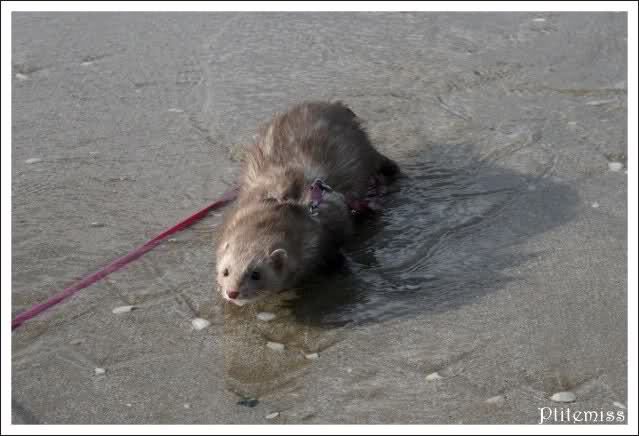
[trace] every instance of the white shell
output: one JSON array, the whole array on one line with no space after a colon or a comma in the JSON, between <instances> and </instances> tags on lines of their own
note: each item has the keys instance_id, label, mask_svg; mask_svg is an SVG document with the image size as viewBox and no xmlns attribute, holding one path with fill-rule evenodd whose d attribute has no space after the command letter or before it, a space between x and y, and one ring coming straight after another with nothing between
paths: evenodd
<instances>
[{"instance_id":1,"label":"white shell","mask_svg":"<svg viewBox=\"0 0 639 436\"><path fill-rule=\"evenodd\" d=\"M563 391L565 392L560 392L553 394L550 398L552 401L557 402L573 402L576 400L576 396L573 392Z\"/></svg>"},{"instance_id":2,"label":"white shell","mask_svg":"<svg viewBox=\"0 0 639 436\"><path fill-rule=\"evenodd\" d=\"M277 351L283 351L285 348L284 344L274 342L268 341L270 342L267 342L266 346L272 350Z\"/></svg>"},{"instance_id":3,"label":"white shell","mask_svg":"<svg viewBox=\"0 0 639 436\"><path fill-rule=\"evenodd\" d=\"M309 360L315 360L319 358L319 354L317 353L313 353L309 354L305 354L305 358Z\"/></svg>"},{"instance_id":4,"label":"white shell","mask_svg":"<svg viewBox=\"0 0 639 436\"><path fill-rule=\"evenodd\" d=\"M620 162L609 162L608 165L609 170L615 172L621 171L623 168L623 164Z\"/></svg>"},{"instance_id":5,"label":"white shell","mask_svg":"<svg viewBox=\"0 0 639 436\"><path fill-rule=\"evenodd\" d=\"M504 402L504 397L500 395L498 395L493 397L492 397L485 400L486 403L491 404L500 404Z\"/></svg>"},{"instance_id":6,"label":"white shell","mask_svg":"<svg viewBox=\"0 0 639 436\"><path fill-rule=\"evenodd\" d=\"M272 313L266 312L261 312L256 315L257 319L264 322L268 322L271 321L276 318L276 315Z\"/></svg>"},{"instance_id":7,"label":"white shell","mask_svg":"<svg viewBox=\"0 0 639 436\"><path fill-rule=\"evenodd\" d=\"M266 419L269 420L277 418L280 414L279 412L274 412L265 416Z\"/></svg>"},{"instance_id":8,"label":"white shell","mask_svg":"<svg viewBox=\"0 0 639 436\"><path fill-rule=\"evenodd\" d=\"M192 321L192 325L195 330L201 330L208 327L211 324L208 320L200 318L194 318Z\"/></svg>"},{"instance_id":9,"label":"white shell","mask_svg":"<svg viewBox=\"0 0 639 436\"><path fill-rule=\"evenodd\" d=\"M134 306L130 305L132 306L123 306L117 307L112 310L112 313L117 314L119 314L129 312L137 308Z\"/></svg>"},{"instance_id":10,"label":"white shell","mask_svg":"<svg viewBox=\"0 0 639 436\"><path fill-rule=\"evenodd\" d=\"M31 164L40 162L42 160L39 158L29 158L31 159L26 159L25 162L27 164Z\"/></svg>"},{"instance_id":11,"label":"white shell","mask_svg":"<svg viewBox=\"0 0 639 436\"><path fill-rule=\"evenodd\" d=\"M94 370L95 375L101 375L105 374L106 370L103 368L96 367Z\"/></svg>"},{"instance_id":12,"label":"white shell","mask_svg":"<svg viewBox=\"0 0 639 436\"><path fill-rule=\"evenodd\" d=\"M434 381L439 380L443 378L438 372L433 372L425 377L425 380L428 381Z\"/></svg>"}]
</instances>

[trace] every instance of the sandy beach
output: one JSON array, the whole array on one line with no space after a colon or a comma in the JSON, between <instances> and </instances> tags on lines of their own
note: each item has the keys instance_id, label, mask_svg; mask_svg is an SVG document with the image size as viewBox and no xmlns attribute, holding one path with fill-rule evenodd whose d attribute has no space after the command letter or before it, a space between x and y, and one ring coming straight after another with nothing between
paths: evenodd
<instances>
[{"instance_id":1,"label":"sandy beach","mask_svg":"<svg viewBox=\"0 0 639 436\"><path fill-rule=\"evenodd\" d=\"M406 176L386 199L382 216L365 223L346 250L346 269L308 284L303 290L242 308L226 306L215 294L214 245L223 209L170 239L140 259L20 327L12 335L12 423L287 424L538 424L542 407L570 407L575 410L624 411L627 404L627 42L626 13L12 13L12 315L45 299L215 200L236 180L241 146L249 143L259 123L293 103L313 99L340 99L364 120L376 146L398 162ZM559 391L575 394L570 404L556 401ZM113 310L133 304L135 311Z\"/></svg>"}]
</instances>

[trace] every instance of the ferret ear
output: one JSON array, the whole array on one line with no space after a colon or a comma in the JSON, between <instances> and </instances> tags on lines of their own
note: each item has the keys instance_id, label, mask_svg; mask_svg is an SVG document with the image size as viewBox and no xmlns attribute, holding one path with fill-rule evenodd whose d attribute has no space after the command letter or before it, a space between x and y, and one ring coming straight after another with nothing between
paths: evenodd
<instances>
[{"instance_id":1,"label":"ferret ear","mask_svg":"<svg viewBox=\"0 0 639 436\"><path fill-rule=\"evenodd\" d=\"M275 250L271 253L269 257L272 264L275 270L279 272L283 269L286 264L287 258L287 250L279 248Z\"/></svg>"}]
</instances>

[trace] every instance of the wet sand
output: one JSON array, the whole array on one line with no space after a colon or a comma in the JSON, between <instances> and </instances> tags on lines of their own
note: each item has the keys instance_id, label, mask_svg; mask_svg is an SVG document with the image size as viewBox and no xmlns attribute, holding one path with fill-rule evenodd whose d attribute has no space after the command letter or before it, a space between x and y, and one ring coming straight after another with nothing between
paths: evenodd
<instances>
[{"instance_id":1,"label":"wet sand","mask_svg":"<svg viewBox=\"0 0 639 436\"><path fill-rule=\"evenodd\" d=\"M549 399L557 391L575 392L574 409L616 411L627 402L627 176L625 172L627 144L626 15L621 13L175 14L13 13L12 249L12 314L39 302L214 200L237 176L239 147L249 142L257 124L288 105L306 99L341 99L365 120L376 146L400 163L406 175L379 220L366 223L347 251L345 270L308 284L301 292L240 309L223 305L214 295L214 240L221 217L214 214L125 268L22 326L12 336L13 423L538 423L540 407L562 407ZM277 318L267 322L256 319L257 312L273 312ZM139 309L114 315L113 308L135 304ZM195 331L192 319L208 319L210 326ZM268 341L285 345L283 350L267 346Z\"/></svg>"}]
</instances>

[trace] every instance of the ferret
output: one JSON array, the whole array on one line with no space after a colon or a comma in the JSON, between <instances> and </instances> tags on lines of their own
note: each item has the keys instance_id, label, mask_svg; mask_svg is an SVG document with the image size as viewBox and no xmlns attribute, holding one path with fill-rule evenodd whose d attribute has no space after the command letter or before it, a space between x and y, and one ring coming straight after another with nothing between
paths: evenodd
<instances>
[{"instance_id":1,"label":"ferret","mask_svg":"<svg viewBox=\"0 0 639 436\"><path fill-rule=\"evenodd\" d=\"M395 162L378 152L371 143L357 116L343 103L307 102L292 107L285 113L275 115L271 121L259 130L254 143L247 151L240 179L239 193L235 206L226 214L217 249L217 282L224 299L238 305L250 303L269 295L295 286L310 273L338 256L340 247L350 236L354 226L351 204L367 196L371 179L378 177L392 178L400 172ZM313 187L322 189L321 201L313 204Z\"/></svg>"}]
</instances>

